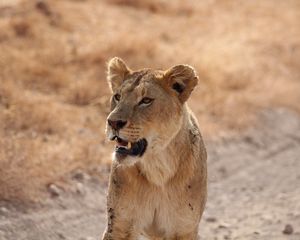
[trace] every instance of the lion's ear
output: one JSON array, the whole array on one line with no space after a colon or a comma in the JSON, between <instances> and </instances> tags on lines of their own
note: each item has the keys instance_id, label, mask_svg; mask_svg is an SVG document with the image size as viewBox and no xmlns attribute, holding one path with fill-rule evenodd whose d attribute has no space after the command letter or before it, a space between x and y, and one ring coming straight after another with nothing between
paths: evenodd
<instances>
[{"instance_id":1,"label":"lion's ear","mask_svg":"<svg viewBox=\"0 0 300 240\"><path fill-rule=\"evenodd\" d=\"M123 82L127 74L128 75L130 73L130 69L127 66L123 60L117 57L113 57L108 63L107 72L107 79L110 89L114 92Z\"/></svg>"},{"instance_id":2,"label":"lion's ear","mask_svg":"<svg viewBox=\"0 0 300 240\"><path fill-rule=\"evenodd\" d=\"M195 86L197 85L198 81L198 77L195 72L194 68L188 65L176 65L169 69L165 72L163 77L164 79L165 84L166 83L168 88L169 88L178 95L180 101L183 103L188 99Z\"/></svg>"}]
</instances>

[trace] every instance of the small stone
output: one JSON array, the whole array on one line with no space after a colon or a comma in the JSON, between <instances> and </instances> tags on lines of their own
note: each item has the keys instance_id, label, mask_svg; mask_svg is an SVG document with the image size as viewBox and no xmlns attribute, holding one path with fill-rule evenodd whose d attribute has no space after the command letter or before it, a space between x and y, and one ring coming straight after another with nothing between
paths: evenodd
<instances>
[{"instance_id":1,"label":"small stone","mask_svg":"<svg viewBox=\"0 0 300 240\"><path fill-rule=\"evenodd\" d=\"M218 220L214 217L207 217L206 220L208 222L215 222Z\"/></svg>"},{"instance_id":2,"label":"small stone","mask_svg":"<svg viewBox=\"0 0 300 240\"><path fill-rule=\"evenodd\" d=\"M290 224L286 224L284 230L283 229L283 234L290 235L292 234L294 230L292 225Z\"/></svg>"},{"instance_id":3,"label":"small stone","mask_svg":"<svg viewBox=\"0 0 300 240\"><path fill-rule=\"evenodd\" d=\"M85 195L86 192L83 184L79 182L76 184L76 193L81 195Z\"/></svg>"},{"instance_id":4,"label":"small stone","mask_svg":"<svg viewBox=\"0 0 300 240\"><path fill-rule=\"evenodd\" d=\"M226 229L229 228L229 224L225 223L221 223L223 224L219 224L218 228L222 229Z\"/></svg>"},{"instance_id":5,"label":"small stone","mask_svg":"<svg viewBox=\"0 0 300 240\"><path fill-rule=\"evenodd\" d=\"M7 213L8 211L9 210L5 207L1 207L0 210L1 213Z\"/></svg>"},{"instance_id":6,"label":"small stone","mask_svg":"<svg viewBox=\"0 0 300 240\"><path fill-rule=\"evenodd\" d=\"M54 184L50 184L48 188L48 192L50 193L52 197L57 197L61 194L62 190Z\"/></svg>"},{"instance_id":7,"label":"small stone","mask_svg":"<svg viewBox=\"0 0 300 240\"><path fill-rule=\"evenodd\" d=\"M56 234L58 235L59 239L66 239L66 237L61 233Z\"/></svg>"},{"instance_id":8,"label":"small stone","mask_svg":"<svg viewBox=\"0 0 300 240\"><path fill-rule=\"evenodd\" d=\"M78 170L75 174L74 172L73 179L80 181L84 180L84 176L83 172L79 171Z\"/></svg>"},{"instance_id":9,"label":"small stone","mask_svg":"<svg viewBox=\"0 0 300 240\"><path fill-rule=\"evenodd\" d=\"M81 170L77 170L73 175L72 177L74 180L81 181L89 180L90 178L90 176L82 171Z\"/></svg>"}]
</instances>

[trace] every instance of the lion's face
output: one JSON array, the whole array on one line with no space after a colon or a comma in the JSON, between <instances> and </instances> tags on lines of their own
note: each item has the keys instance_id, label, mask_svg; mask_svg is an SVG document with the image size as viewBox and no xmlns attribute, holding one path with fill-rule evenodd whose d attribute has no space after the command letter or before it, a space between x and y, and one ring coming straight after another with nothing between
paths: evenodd
<instances>
[{"instance_id":1,"label":"lion's face","mask_svg":"<svg viewBox=\"0 0 300 240\"><path fill-rule=\"evenodd\" d=\"M178 65L166 71L158 71L147 69L136 71L131 71L120 58L113 58L108 65L108 81L113 94L111 98L111 111L107 119L107 123L106 132L109 139L116 141L116 146L114 154L116 160L121 163L132 164L139 160L143 156L149 152L163 149L173 139L180 129L182 124L182 111L184 103L197 83L197 78L194 71L190 66L184 65Z\"/></svg>"}]
</instances>

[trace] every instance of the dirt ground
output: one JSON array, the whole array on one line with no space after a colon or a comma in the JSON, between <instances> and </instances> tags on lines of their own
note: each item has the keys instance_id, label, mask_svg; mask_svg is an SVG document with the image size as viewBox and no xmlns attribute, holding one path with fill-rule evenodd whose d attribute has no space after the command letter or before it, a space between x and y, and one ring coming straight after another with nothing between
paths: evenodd
<instances>
[{"instance_id":1,"label":"dirt ground","mask_svg":"<svg viewBox=\"0 0 300 240\"><path fill-rule=\"evenodd\" d=\"M300 240L300 163L299 159L300 153L300 118L298 114L284 109L274 109L262 112L260 116L261 122L241 136L233 136L216 141L208 142L209 195L206 209L199 229L201 239L213 240L230 239L250 240L254 239L271 240ZM94 240L99 239L106 224L105 201L106 183L83 173L76 173L73 177L74 190L62 193L48 201L44 206L33 209L16 209L3 202L0 208L0 240L58 240L62 239L75 240ZM282 233L287 225L292 225L293 232ZM108 169L102 170L102 174L108 174Z\"/></svg>"}]
</instances>

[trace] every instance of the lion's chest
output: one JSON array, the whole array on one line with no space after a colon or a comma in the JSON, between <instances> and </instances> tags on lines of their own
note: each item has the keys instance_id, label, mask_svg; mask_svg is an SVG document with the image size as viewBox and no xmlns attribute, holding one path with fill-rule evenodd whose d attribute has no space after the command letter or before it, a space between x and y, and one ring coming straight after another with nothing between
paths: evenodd
<instances>
[{"instance_id":1,"label":"lion's chest","mask_svg":"<svg viewBox=\"0 0 300 240\"><path fill-rule=\"evenodd\" d=\"M175 233L182 234L194 227L196 222L199 215L199 209L196 205L197 203L192 199L190 194L184 189L180 191L174 192L170 190L162 189L147 194L147 200L139 207L143 208L139 217L138 218L141 224L141 228L147 235L159 237L165 237L170 236Z\"/></svg>"}]
</instances>

